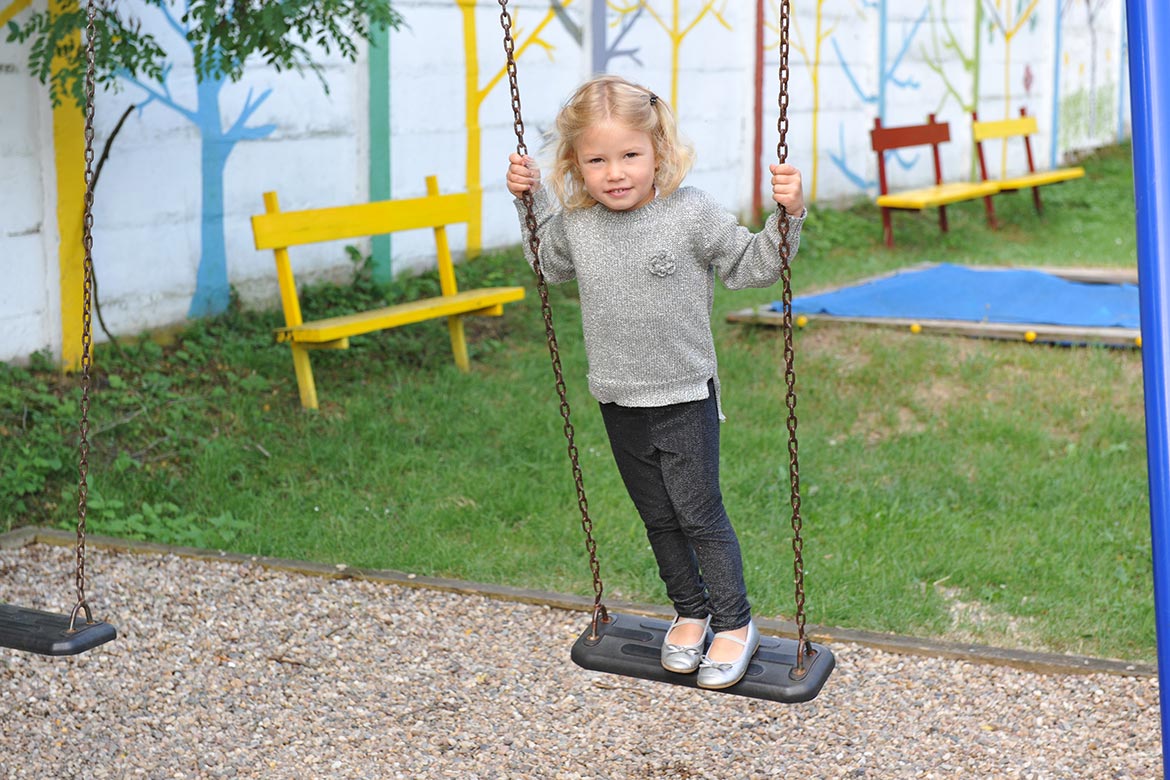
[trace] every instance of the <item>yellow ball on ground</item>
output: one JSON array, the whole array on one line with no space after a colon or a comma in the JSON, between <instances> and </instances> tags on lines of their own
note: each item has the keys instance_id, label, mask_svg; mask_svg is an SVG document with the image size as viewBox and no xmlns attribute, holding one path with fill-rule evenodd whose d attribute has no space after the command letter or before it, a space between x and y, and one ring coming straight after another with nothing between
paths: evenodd
<instances>
[{"instance_id":1,"label":"yellow ball on ground","mask_svg":"<svg viewBox=\"0 0 1170 780\"><path fill-rule=\"evenodd\" d=\"M803 315L799 315L796 320L796 326L804 328L808 323L808 318Z\"/></svg>"},{"instance_id":2,"label":"yellow ball on ground","mask_svg":"<svg viewBox=\"0 0 1170 780\"><path fill-rule=\"evenodd\" d=\"M917 323L910 324L910 331L915 334L921 333L922 329L921 325Z\"/></svg>"},{"instance_id":3,"label":"yellow ball on ground","mask_svg":"<svg viewBox=\"0 0 1170 780\"><path fill-rule=\"evenodd\" d=\"M1140 335L1137 335L1134 340L1135 346L1139 347L1139 349L1142 345L1142 339Z\"/></svg>"},{"instance_id":4,"label":"yellow ball on ground","mask_svg":"<svg viewBox=\"0 0 1170 780\"><path fill-rule=\"evenodd\" d=\"M1030 343L1036 341L1038 335L1033 331L1027 331L1024 335L1024 340Z\"/></svg>"}]
</instances>

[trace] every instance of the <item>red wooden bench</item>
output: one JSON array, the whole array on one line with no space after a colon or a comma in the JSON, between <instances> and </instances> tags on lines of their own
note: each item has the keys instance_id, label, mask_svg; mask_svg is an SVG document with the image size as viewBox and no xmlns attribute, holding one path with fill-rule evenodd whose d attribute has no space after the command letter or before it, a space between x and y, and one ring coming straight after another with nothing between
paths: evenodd
<instances>
[{"instance_id":1,"label":"red wooden bench","mask_svg":"<svg viewBox=\"0 0 1170 780\"><path fill-rule=\"evenodd\" d=\"M992 181L966 182L945 182L942 171L939 145L950 140L949 123L936 121L934 114L930 114L926 124L883 128L880 118L876 118L871 133L872 147L877 156L880 193L875 202L881 209L885 244L892 248L894 244L891 214L893 210L922 210L933 207L938 209L940 230L946 232L948 228L946 205L958 202L983 198L988 221L992 228L997 227L991 199L999 190L999 185ZM887 151L918 146L930 146L933 154L934 184L930 186L891 191L886 163Z\"/></svg>"}]
</instances>

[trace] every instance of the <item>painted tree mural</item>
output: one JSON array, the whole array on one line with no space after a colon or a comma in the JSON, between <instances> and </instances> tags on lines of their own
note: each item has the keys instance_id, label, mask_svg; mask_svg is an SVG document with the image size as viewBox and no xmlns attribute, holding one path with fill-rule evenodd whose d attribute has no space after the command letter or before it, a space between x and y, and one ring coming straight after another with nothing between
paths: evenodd
<instances>
[{"instance_id":1,"label":"painted tree mural","mask_svg":"<svg viewBox=\"0 0 1170 780\"><path fill-rule=\"evenodd\" d=\"M0 3L0 26L6 24L31 3L31 0L12 0L11 2L5 3Z\"/></svg>"},{"instance_id":2,"label":"painted tree mural","mask_svg":"<svg viewBox=\"0 0 1170 780\"><path fill-rule=\"evenodd\" d=\"M328 90L317 58L335 52L352 62L358 55L357 40L369 40L371 24L397 28L403 20L386 0L285 0L278 4L235 3L226 9L220 0L143 0L136 4L98 5L96 16L96 83L115 90L129 83L148 96L140 109L156 102L183 116L200 130L202 187L201 244L195 291L188 313L192 318L225 312L230 301L224 233L224 171L230 153L240 141L265 137L276 128L272 125L249 125L249 121L271 93L269 89L257 96L250 90L240 114L226 126L220 107L220 94L227 83L242 80L248 59L256 54L275 70L314 71ZM47 11L31 13L23 25L10 24L9 40L31 41L30 71L49 84L54 103L68 96L81 103L85 60L79 56L79 31L87 22L80 5L66 10L65 3L56 0ZM170 77L174 67L173 54L165 50L134 14L152 8L188 48L196 76L195 104L184 104L171 91ZM58 55L69 55L64 66L54 67Z\"/></svg>"},{"instance_id":3,"label":"painted tree mural","mask_svg":"<svg viewBox=\"0 0 1170 780\"><path fill-rule=\"evenodd\" d=\"M671 4L670 12L661 11L651 0L641 0L640 2L617 7L619 23L627 27L632 25L634 15L645 11L666 34L670 45L670 57L671 87L670 104L678 116L679 110L679 69L682 46L685 40L700 24L706 17L711 17L727 30L732 28L723 15L728 1L718 3L714 0L705 0L690 19L684 19L677 0Z\"/></svg>"},{"instance_id":4,"label":"painted tree mural","mask_svg":"<svg viewBox=\"0 0 1170 780\"><path fill-rule=\"evenodd\" d=\"M799 6L794 1L790 5L790 30L789 47L790 57L793 51L802 59L810 76L812 87L811 137L812 145L811 153L812 161L809 173L809 198L816 200L819 174L819 147L821 99L820 68L823 60L822 49L825 42L830 40L836 29L836 25L825 26L825 0L814 0L814 30L810 46L802 29L798 12ZM768 24L769 30L775 34L774 42L767 44L770 50L779 47L781 9L779 3L772 0L772 21Z\"/></svg>"},{"instance_id":5,"label":"painted tree mural","mask_svg":"<svg viewBox=\"0 0 1170 780\"><path fill-rule=\"evenodd\" d=\"M1014 40L1026 24L1034 27L1037 21L1035 15L1039 0L1030 0L1026 4L1015 0L983 0L982 4L987 21L988 34L990 38L1000 37L1004 45L1004 71L1002 88L1004 96L1004 119L1012 116L1011 99L1012 101L1011 69L1012 47Z\"/></svg>"},{"instance_id":6,"label":"painted tree mural","mask_svg":"<svg viewBox=\"0 0 1170 780\"><path fill-rule=\"evenodd\" d=\"M979 89L979 59L981 38L977 31L982 28L982 7L979 2L975 2L975 35L971 36L971 53L967 52L959 32L953 24L947 6L947 0L941 0L937 16L934 7L928 7L930 17L928 27L931 33L929 42L921 44L920 51L923 62L939 79L944 86L944 94L935 108L935 113L940 113L949 100L954 100L960 112L965 116L977 109ZM947 62L958 60L962 72L967 78L967 84L958 83L946 66Z\"/></svg>"},{"instance_id":7,"label":"painted tree mural","mask_svg":"<svg viewBox=\"0 0 1170 780\"><path fill-rule=\"evenodd\" d=\"M928 28L931 32L929 43L925 43L919 48L924 65L935 74L944 87L944 93L935 108L935 113L941 114L949 101L953 100L956 104L960 115L966 117L979 108L981 36L983 8L980 0L974 2L974 33L971 37L969 54L965 48L960 32L952 23L946 0L940 0L938 14L931 6ZM966 83L957 81L947 63L957 61ZM969 163L969 177L973 179L977 176L977 159L973 154Z\"/></svg>"},{"instance_id":8,"label":"painted tree mural","mask_svg":"<svg viewBox=\"0 0 1170 780\"><path fill-rule=\"evenodd\" d=\"M1021 0L982 0L982 6L985 14L988 35L991 40L1002 39L1004 50L1003 80L1002 85L1004 105L1003 120L1016 115L1012 108L1013 94L1011 78L1012 46L1017 35L1028 25L1033 28L1037 22L1035 13L1040 0L1029 0L1025 3ZM1000 165L999 176L1006 176L1008 151L1007 138L1001 142Z\"/></svg>"},{"instance_id":9,"label":"painted tree mural","mask_svg":"<svg viewBox=\"0 0 1170 780\"><path fill-rule=\"evenodd\" d=\"M476 255L482 247L483 194L482 173L482 129L480 117L484 102L507 76L506 66L501 67L481 86L480 79L476 7L478 0L455 0L462 14L465 73L465 121L467 129L466 164L466 187L472 198L473 213L468 226L467 251L469 255ZM558 19L565 23L570 35L580 42L580 31L574 36L574 25L565 12L574 0L554 0L530 32L524 26L528 16L519 8L511 9L512 27L511 31L515 44L513 56L518 63L533 47L544 51L551 59L556 47L545 35L547 28ZM499 57L503 58L502 48Z\"/></svg>"},{"instance_id":10,"label":"painted tree mural","mask_svg":"<svg viewBox=\"0 0 1170 780\"><path fill-rule=\"evenodd\" d=\"M1062 25L1073 10L1078 9L1083 10L1083 15L1090 40L1089 53L1087 108L1087 115L1084 119L1088 136L1094 138L1099 135L1098 120L1099 65L1101 16L1112 5L1105 0L1061 0L1058 10L1060 17L1058 23Z\"/></svg>"},{"instance_id":11,"label":"painted tree mural","mask_svg":"<svg viewBox=\"0 0 1170 780\"><path fill-rule=\"evenodd\" d=\"M249 89L244 105L234 120L226 125L219 98L228 79L224 75L203 77L196 82L194 105L186 104L174 95L169 82L174 67L172 63L164 67L160 78L152 81L141 79L125 69L119 75L146 95L146 100L138 104L139 113L155 102L175 112L193 124L199 130L202 192L201 200L200 251L195 290L188 311L188 317L201 317L226 312L230 299L224 221L224 175L229 157L239 142L267 137L277 128L274 124L250 125L251 119L273 92L268 88L257 96ZM169 26L193 49L190 25L183 23L168 6L160 6L159 10Z\"/></svg>"},{"instance_id":12,"label":"painted tree mural","mask_svg":"<svg viewBox=\"0 0 1170 780\"><path fill-rule=\"evenodd\" d=\"M75 101L55 100L52 107L52 148L55 167L57 229L60 237L57 248L57 257L60 288L61 365L70 370L80 369L82 350L82 316L84 289L84 254L81 243L85 190L83 154L84 117L79 103ZM39 62L43 81L69 65L81 51L81 32L75 27L64 34ZM8 25L31 4L31 0L16 0L6 5L0 5L0 25ZM68 0L49 0L47 18L76 9ZM14 37L10 30L9 40Z\"/></svg>"},{"instance_id":13,"label":"painted tree mural","mask_svg":"<svg viewBox=\"0 0 1170 780\"><path fill-rule=\"evenodd\" d=\"M625 37L634 27L643 10L640 4L630 5L618 5L610 0L590 0L588 25L591 38L589 52L592 74L609 73L610 62L627 56L639 66L643 64L637 55L638 50L620 48ZM579 46L585 47L585 28L573 19L567 8L568 3L563 0L550 0L552 9L562 25ZM613 24L617 31L611 40L608 34L609 22L609 12L612 8L618 11L618 18Z\"/></svg>"},{"instance_id":14,"label":"painted tree mural","mask_svg":"<svg viewBox=\"0 0 1170 780\"><path fill-rule=\"evenodd\" d=\"M621 48L623 40L634 27L645 9L640 2L629 4L620 4L609 1L591 0L590 23L592 30L591 69L594 74L608 73L611 61L625 57L640 65L644 64L638 57L638 50ZM616 12L615 20L610 24L608 15L611 10ZM611 26L617 31L610 39L608 31Z\"/></svg>"},{"instance_id":15,"label":"painted tree mural","mask_svg":"<svg viewBox=\"0 0 1170 780\"><path fill-rule=\"evenodd\" d=\"M909 53L930 11L930 3L924 3L917 15L901 26L895 52L890 54L890 26L887 0L865 0L860 7L865 10L876 10L879 41L877 80L872 89L866 88L853 72L845 55L836 41L832 42L837 59L858 99L866 106L872 106L873 115L886 120L888 95L891 89L918 91L922 86L914 74L909 72L904 60ZM845 136L847 124L843 123L838 128L838 151L830 153L829 157L842 174L861 189L866 190L876 186L876 181L862 172L868 167L857 168L847 160ZM894 151L887 153L900 168L909 169L917 163L919 155ZM861 127L866 133L872 124L866 124ZM868 166L868 159L861 165Z\"/></svg>"}]
</instances>

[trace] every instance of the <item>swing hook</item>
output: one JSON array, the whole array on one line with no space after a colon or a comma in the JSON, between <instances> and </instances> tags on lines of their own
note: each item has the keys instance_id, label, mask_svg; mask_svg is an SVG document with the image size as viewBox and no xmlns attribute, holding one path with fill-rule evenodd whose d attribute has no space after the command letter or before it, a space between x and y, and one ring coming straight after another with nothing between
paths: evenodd
<instances>
[{"instance_id":1,"label":"swing hook","mask_svg":"<svg viewBox=\"0 0 1170 780\"><path fill-rule=\"evenodd\" d=\"M594 606L592 611L591 626L591 632L587 641L594 642L599 641L600 637L598 630L598 623L609 623L611 620L605 605L598 602Z\"/></svg>"},{"instance_id":2,"label":"swing hook","mask_svg":"<svg viewBox=\"0 0 1170 780\"><path fill-rule=\"evenodd\" d=\"M70 615L69 627L66 632L68 634L76 633L79 629L75 627L78 616L80 611L84 611L86 625L93 625L95 622L92 615L91 609L87 601L81 599L73 608Z\"/></svg>"}]
</instances>

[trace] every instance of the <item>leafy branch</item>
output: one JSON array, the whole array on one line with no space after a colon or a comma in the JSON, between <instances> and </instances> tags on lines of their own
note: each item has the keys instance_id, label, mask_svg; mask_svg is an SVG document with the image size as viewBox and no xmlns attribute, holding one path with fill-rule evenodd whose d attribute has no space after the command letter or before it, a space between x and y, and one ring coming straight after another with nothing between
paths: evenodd
<instances>
[{"instance_id":1,"label":"leafy branch","mask_svg":"<svg viewBox=\"0 0 1170 780\"><path fill-rule=\"evenodd\" d=\"M185 38L193 50L196 75L200 81L225 79L235 82L242 77L247 59L255 54L276 71L313 71L328 92L317 51L355 61L360 40L369 40L374 28L400 28L405 20L386 0L283 0L277 3L260 0L187 0L181 16L172 11L170 0L143 0L163 11L170 27ZM85 63L80 34L88 24L84 9L59 12L48 10L31 13L23 23L9 22L7 41L18 43L30 42L29 71L49 87L53 104L58 106L67 95L80 105L84 102ZM165 80L166 53L152 34L143 31L141 20L118 9L112 0L98 0L95 22L95 81L99 87L118 90L120 78L160 83Z\"/></svg>"}]
</instances>

